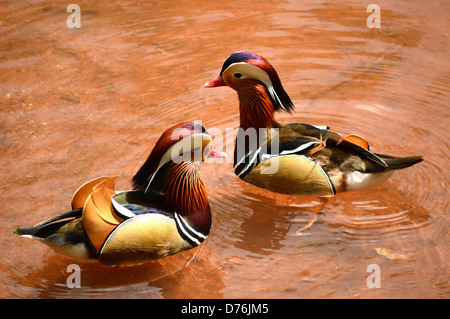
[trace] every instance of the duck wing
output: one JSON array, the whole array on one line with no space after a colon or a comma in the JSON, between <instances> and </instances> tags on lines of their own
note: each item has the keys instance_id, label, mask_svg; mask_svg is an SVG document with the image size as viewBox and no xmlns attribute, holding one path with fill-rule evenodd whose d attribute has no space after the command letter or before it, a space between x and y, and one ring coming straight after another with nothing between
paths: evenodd
<instances>
[{"instance_id":1,"label":"duck wing","mask_svg":"<svg viewBox=\"0 0 450 319\"><path fill-rule=\"evenodd\" d=\"M280 144L289 142L289 138L294 141L300 141L303 143L309 139L316 142L316 147L307 149L305 155L316 159L320 162L324 162L334 161L343 171L352 170L356 170L366 172L380 172L392 169L385 160L393 157L377 154L370 151L369 144L363 137L353 134L344 137L328 129L328 127L321 127L307 124L297 123L292 123L284 126L280 125L280 137L288 139L284 141L280 138ZM322 145L317 148L318 142ZM328 160L323 160L325 156Z\"/></svg>"}]
</instances>

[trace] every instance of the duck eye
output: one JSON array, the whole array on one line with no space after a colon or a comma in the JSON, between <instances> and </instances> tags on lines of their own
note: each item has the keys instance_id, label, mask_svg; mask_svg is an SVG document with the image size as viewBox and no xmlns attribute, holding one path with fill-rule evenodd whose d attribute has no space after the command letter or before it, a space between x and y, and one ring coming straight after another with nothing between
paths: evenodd
<instances>
[{"instance_id":1,"label":"duck eye","mask_svg":"<svg viewBox=\"0 0 450 319\"><path fill-rule=\"evenodd\" d=\"M237 78L241 78L242 76L242 74L240 73L234 73L234 77Z\"/></svg>"}]
</instances>

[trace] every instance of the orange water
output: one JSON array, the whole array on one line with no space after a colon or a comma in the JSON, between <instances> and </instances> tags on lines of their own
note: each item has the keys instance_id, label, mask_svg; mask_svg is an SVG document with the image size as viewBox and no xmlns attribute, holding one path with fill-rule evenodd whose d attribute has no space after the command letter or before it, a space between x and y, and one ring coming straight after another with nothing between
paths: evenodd
<instances>
[{"instance_id":1,"label":"orange water","mask_svg":"<svg viewBox=\"0 0 450 319\"><path fill-rule=\"evenodd\" d=\"M420 1L377 1L381 9L381 29L368 29L366 6L359 1L229 1L225 3L193 0L185 1L154 1L142 5L131 1L80 1L81 29L67 28L67 1L3 1L0 5L0 152L1 166L0 297L7 298L332 298L449 298L448 212L449 208L449 95L450 89L449 2L444 0ZM369 190L338 195L322 209L317 222L300 236L295 233L312 219L318 199L273 194L244 183L234 175L231 163L205 163L202 168L213 213L213 227L209 238L199 248L156 262L130 267L106 267L93 262L82 262L58 255L40 243L11 234L12 227L35 224L69 208L72 194L83 182L102 175L119 175L118 187L125 189L164 129L185 120L198 120L218 133L216 140L232 158L234 140L225 138L226 128L237 128L239 122L237 95L229 88L203 89L203 83L216 77L226 56L241 49L261 54L274 65L297 108L294 114L277 114L280 123L301 122L327 126L344 135L354 133L367 137L373 151L393 155L425 155L424 162L396 173L387 183ZM68 289L66 266L75 263L81 267L81 288ZM380 266L381 288L367 287L367 267L372 264Z\"/></svg>"}]
</instances>

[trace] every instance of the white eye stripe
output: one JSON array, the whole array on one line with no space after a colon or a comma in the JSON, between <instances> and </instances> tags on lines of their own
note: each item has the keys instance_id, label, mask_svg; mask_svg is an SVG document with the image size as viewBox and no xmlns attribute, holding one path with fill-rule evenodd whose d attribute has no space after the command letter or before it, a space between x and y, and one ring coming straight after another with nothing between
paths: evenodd
<instances>
[{"instance_id":1,"label":"white eye stripe","mask_svg":"<svg viewBox=\"0 0 450 319\"><path fill-rule=\"evenodd\" d=\"M222 74L222 78L224 74L232 74L234 77L234 74L238 73L242 75L239 79L249 78L257 80L262 82L266 87L272 99L278 103L285 111L286 109L282 103L276 92L274 88L271 80L269 76L266 71L257 66L244 62L238 62L231 64Z\"/></svg>"},{"instance_id":2,"label":"white eye stripe","mask_svg":"<svg viewBox=\"0 0 450 319\"><path fill-rule=\"evenodd\" d=\"M238 73L243 74L241 78L246 77L253 78L251 79L256 79L262 82L268 87L273 87L272 83L268 74L262 69L257 66L244 62L237 62L230 65L222 74L228 73L233 74Z\"/></svg>"},{"instance_id":3,"label":"white eye stripe","mask_svg":"<svg viewBox=\"0 0 450 319\"><path fill-rule=\"evenodd\" d=\"M185 152L193 149L193 146L197 145L205 140L212 142L212 139L210 135L203 133L197 133L183 138L178 141L169 148L164 154L161 159L157 168L153 173L153 174L149 176L149 181L145 190L147 192L154 178L160 169L167 163L179 157L180 155L180 151Z\"/></svg>"}]
</instances>

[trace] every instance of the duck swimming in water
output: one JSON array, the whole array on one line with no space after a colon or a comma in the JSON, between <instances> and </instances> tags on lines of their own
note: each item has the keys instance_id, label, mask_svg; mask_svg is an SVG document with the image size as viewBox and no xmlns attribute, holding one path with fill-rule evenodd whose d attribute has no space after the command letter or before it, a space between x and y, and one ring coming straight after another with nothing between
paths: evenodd
<instances>
[{"instance_id":1,"label":"duck swimming in water","mask_svg":"<svg viewBox=\"0 0 450 319\"><path fill-rule=\"evenodd\" d=\"M322 198L322 202L340 192L360 190L378 185L387 180L396 170L408 167L422 161L422 156L395 157L371 152L367 140L355 134L344 137L332 131L326 126L318 126L300 123L280 124L275 119L275 112L290 112L294 111L294 105L282 85L278 75L273 66L262 56L249 52L236 52L229 56L225 61L218 77L204 85L208 88L228 86L236 91L238 95L240 116L240 129L237 134L234 155L234 172L241 179L256 186L275 192L294 195L311 195ZM248 141L248 130L254 129L260 135L253 143ZM277 168L269 170L270 166Z\"/></svg>"},{"instance_id":2,"label":"duck swimming in water","mask_svg":"<svg viewBox=\"0 0 450 319\"><path fill-rule=\"evenodd\" d=\"M176 125L166 130L160 137L147 160L133 178L133 190L116 192L114 185L115 177L100 177L84 184L75 193L72 199L72 209L66 212L30 227L20 227L13 230L16 234L37 239L62 254L79 259L95 259L105 264L136 264L166 257L199 246L208 236L211 226L211 213L203 178L199 170L201 164L206 157L225 157L225 154L212 148L212 138L201 124L188 122Z\"/></svg>"}]
</instances>

